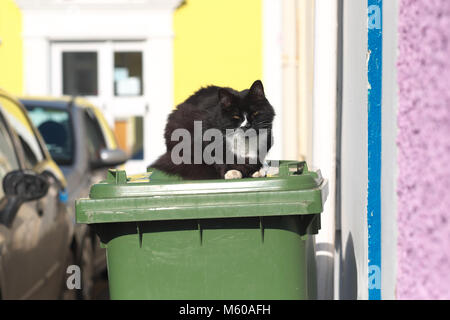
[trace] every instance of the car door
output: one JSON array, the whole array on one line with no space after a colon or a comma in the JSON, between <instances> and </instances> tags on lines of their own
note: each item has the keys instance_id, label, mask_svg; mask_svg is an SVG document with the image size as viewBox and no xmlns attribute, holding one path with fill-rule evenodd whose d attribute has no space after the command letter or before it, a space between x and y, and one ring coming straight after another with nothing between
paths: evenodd
<instances>
[{"instance_id":1,"label":"car door","mask_svg":"<svg viewBox=\"0 0 450 320\"><path fill-rule=\"evenodd\" d=\"M67 219L64 208L59 199L61 186L55 175L51 174L51 162L46 158L46 154L24 110L17 102L4 96L0 95L0 105L12 129L16 147L22 168L28 170L32 170L37 173L48 172L48 178L50 185L46 196L40 199L23 204L19 210L9 230L9 236L10 242L7 248L8 254L4 262L4 273L7 279L5 285L5 298L17 298L48 299L57 298L61 290L64 269L69 250L68 236L70 223Z\"/></svg>"},{"instance_id":2,"label":"car door","mask_svg":"<svg viewBox=\"0 0 450 320\"><path fill-rule=\"evenodd\" d=\"M31 203L24 203L19 209L17 213L10 212L0 209L0 287L2 298L11 299L24 298L30 295L34 288L39 286L41 277L34 268L34 257L38 255L39 250L36 244L39 237L39 218L36 213L35 204ZM21 168L10 132L8 132L5 121L0 111L0 180L2 181L7 173ZM6 201L2 187L0 193L0 200L2 204ZM9 223L6 218L14 216L13 220Z\"/></svg>"},{"instance_id":3,"label":"car door","mask_svg":"<svg viewBox=\"0 0 450 320\"><path fill-rule=\"evenodd\" d=\"M108 142L104 135L104 133L97 117L95 109L89 107L85 107L83 113L83 118L84 126L87 137L87 148L88 156L91 161L95 160L99 157L99 153L101 149L109 147ZM94 264L97 272L106 266L106 250L100 247L100 239L95 235L94 258ZM92 184L97 183L102 180L106 179L107 171L105 168L91 170L90 174L91 178L89 182L89 189Z\"/></svg>"}]
</instances>

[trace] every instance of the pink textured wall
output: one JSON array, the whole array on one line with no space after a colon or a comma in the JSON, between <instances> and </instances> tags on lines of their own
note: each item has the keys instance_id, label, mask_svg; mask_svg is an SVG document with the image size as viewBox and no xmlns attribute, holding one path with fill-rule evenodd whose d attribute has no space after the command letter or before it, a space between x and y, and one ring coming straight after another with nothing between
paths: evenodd
<instances>
[{"instance_id":1,"label":"pink textured wall","mask_svg":"<svg viewBox=\"0 0 450 320\"><path fill-rule=\"evenodd\" d=\"M400 0L399 27L399 50L398 67L399 103L398 124L399 128L398 145L399 176L398 181L398 266L396 294L398 299L450 299L450 0Z\"/></svg>"}]
</instances>

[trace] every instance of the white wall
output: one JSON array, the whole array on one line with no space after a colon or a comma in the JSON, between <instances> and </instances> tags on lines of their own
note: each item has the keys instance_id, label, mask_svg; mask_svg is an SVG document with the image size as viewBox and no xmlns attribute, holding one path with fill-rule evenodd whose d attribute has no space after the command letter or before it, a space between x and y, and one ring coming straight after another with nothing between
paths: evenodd
<instances>
[{"instance_id":1,"label":"white wall","mask_svg":"<svg viewBox=\"0 0 450 320\"><path fill-rule=\"evenodd\" d=\"M274 108L276 115L273 126L274 134L274 144L267 157L269 159L285 159L283 147L284 136L283 138L283 113L282 68L282 10L281 1L277 0L263 0L263 82L266 96Z\"/></svg>"},{"instance_id":2,"label":"white wall","mask_svg":"<svg viewBox=\"0 0 450 320\"><path fill-rule=\"evenodd\" d=\"M397 169L397 147L396 143L397 129L397 70L396 66L397 58L397 34L398 0L383 1L383 67L382 114L382 161L381 184L381 246L382 250L381 257L381 275L382 299L395 299L395 289L397 265L397 198L396 191Z\"/></svg>"},{"instance_id":3,"label":"white wall","mask_svg":"<svg viewBox=\"0 0 450 320\"><path fill-rule=\"evenodd\" d=\"M314 74L313 102L312 149L311 164L321 170L323 176L328 180L329 188L329 194L321 218L321 229L316 238L316 253L318 284L318 299L334 299L334 270L335 238L335 216L336 156L336 109L337 103L336 99L337 81L337 39L338 31L337 0L315 0Z\"/></svg>"},{"instance_id":4,"label":"white wall","mask_svg":"<svg viewBox=\"0 0 450 320\"><path fill-rule=\"evenodd\" d=\"M368 299L368 279L367 204L367 170L368 166L367 143L368 139L367 132L367 101L368 92L367 61L367 1L354 1L344 0L343 17L343 69L342 126L341 178L341 237L340 278L339 299Z\"/></svg>"}]
</instances>

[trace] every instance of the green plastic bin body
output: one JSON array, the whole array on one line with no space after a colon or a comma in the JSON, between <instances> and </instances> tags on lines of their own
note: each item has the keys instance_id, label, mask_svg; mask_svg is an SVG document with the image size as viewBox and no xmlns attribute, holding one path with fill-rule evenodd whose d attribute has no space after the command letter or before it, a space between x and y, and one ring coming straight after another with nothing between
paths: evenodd
<instances>
[{"instance_id":1,"label":"green plastic bin body","mask_svg":"<svg viewBox=\"0 0 450 320\"><path fill-rule=\"evenodd\" d=\"M318 172L308 171L306 164L302 162L281 161L278 175L269 177L232 180L185 181L156 171L127 178L124 171L110 171L107 180L92 186L89 199L78 199L76 206L77 222L90 224L99 236L102 243L106 248L110 295L112 299L315 299L316 276L311 241L320 228L320 216L327 193L327 184Z\"/></svg>"}]
</instances>

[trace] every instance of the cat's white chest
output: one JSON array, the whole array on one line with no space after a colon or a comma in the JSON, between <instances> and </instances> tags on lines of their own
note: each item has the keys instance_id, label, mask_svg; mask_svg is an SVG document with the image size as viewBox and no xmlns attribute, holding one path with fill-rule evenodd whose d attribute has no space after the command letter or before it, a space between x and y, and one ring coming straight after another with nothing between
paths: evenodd
<instances>
[{"instance_id":1,"label":"cat's white chest","mask_svg":"<svg viewBox=\"0 0 450 320\"><path fill-rule=\"evenodd\" d=\"M242 130L237 130L232 134L227 134L226 138L227 150L231 151L236 157L241 159L246 158L256 160L258 156L259 145L263 146L267 146L267 135L258 135L255 130L251 129L245 132ZM266 153L260 149L260 156L264 157ZM261 154L263 152L264 154Z\"/></svg>"}]
</instances>

